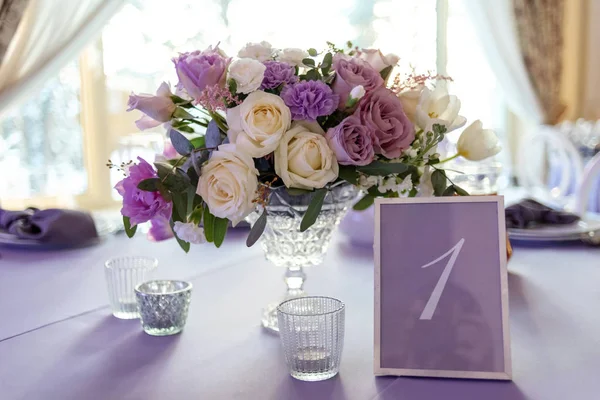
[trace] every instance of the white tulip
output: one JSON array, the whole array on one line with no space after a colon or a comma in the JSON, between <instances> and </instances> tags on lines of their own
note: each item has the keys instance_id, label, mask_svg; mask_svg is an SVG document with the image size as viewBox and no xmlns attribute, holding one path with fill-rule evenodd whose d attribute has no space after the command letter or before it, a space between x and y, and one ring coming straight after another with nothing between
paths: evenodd
<instances>
[{"instance_id":1,"label":"white tulip","mask_svg":"<svg viewBox=\"0 0 600 400\"><path fill-rule=\"evenodd\" d=\"M427 132L432 130L433 124L445 125L447 133L459 128L463 126L466 122L466 118L459 115L461 104L460 100L455 95L449 95L445 88L438 86L433 92L426 87L423 88L418 104L415 111L416 125L420 128Z\"/></svg>"},{"instance_id":2,"label":"white tulip","mask_svg":"<svg viewBox=\"0 0 600 400\"><path fill-rule=\"evenodd\" d=\"M287 63L294 66L303 66L302 60L310 56L307 52L299 48L287 48L280 51L277 55L277 61Z\"/></svg>"},{"instance_id":3,"label":"white tulip","mask_svg":"<svg viewBox=\"0 0 600 400\"><path fill-rule=\"evenodd\" d=\"M275 152L275 171L282 180L286 187L305 189L321 188L338 178L339 167L333 151L329 147L325 138L322 134L309 131L303 124L294 124L291 129L284 134L278 147Z\"/></svg>"},{"instance_id":4,"label":"white tulip","mask_svg":"<svg viewBox=\"0 0 600 400\"><path fill-rule=\"evenodd\" d=\"M179 238L184 241L188 242L192 244L201 244L206 242L206 238L204 233L204 229L196 224L191 222L189 223L184 223L179 221L175 221L173 229Z\"/></svg>"},{"instance_id":5,"label":"white tulip","mask_svg":"<svg viewBox=\"0 0 600 400\"><path fill-rule=\"evenodd\" d=\"M498 139L494 131L490 129L483 129L482 124L480 120L476 120L471 125L464 129L457 143L458 154L466 159L473 161L479 161L493 156L499 153L502 149Z\"/></svg>"},{"instance_id":6,"label":"white tulip","mask_svg":"<svg viewBox=\"0 0 600 400\"><path fill-rule=\"evenodd\" d=\"M266 66L260 62L256 60L248 58L244 58L234 61L229 68L229 78L235 80L237 87L236 92L247 94L256 90L261 86L266 68Z\"/></svg>"},{"instance_id":7,"label":"white tulip","mask_svg":"<svg viewBox=\"0 0 600 400\"><path fill-rule=\"evenodd\" d=\"M416 89L410 90L406 90L398 94L398 98L399 98L402 105L404 111L406 115L413 124L416 124L416 111L422 92L423 88L422 86Z\"/></svg>"},{"instance_id":8,"label":"white tulip","mask_svg":"<svg viewBox=\"0 0 600 400\"><path fill-rule=\"evenodd\" d=\"M229 129L227 134L231 143L235 143L240 151L256 158L262 157L273 152L278 147L281 137L291 127L291 112L279 96L261 91L255 91L246 98L241 105L227 110L227 121Z\"/></svg>"},{"instance_id":9,"label":"white tulip","mask_svg":"<svg viewBox=\"0 0 600 400\"><path fill-rule=\"evenodd\" d=\"M249 58L263 62L272 59L274 49L273 49L271 44L265 41L261 41L260 43L247 43L238 53L238 58Z\"/></svg>"},{"instance_id":10,"label":"white tulip","mask_svg":"<svg viewBox=\"0 0 600 400\"><path fill-rule=\"evenodd\" d=\"M207 204L211 213L217 217L230 219L234 226L246 217L254 208L254 203L258 182L258 171L255 167L253 158L238 150L234 144L224 144L219 146L217 150L213 151L210 159L202 168L202 173L198 183L197 192Z\"/></svg>"}]
</instances>

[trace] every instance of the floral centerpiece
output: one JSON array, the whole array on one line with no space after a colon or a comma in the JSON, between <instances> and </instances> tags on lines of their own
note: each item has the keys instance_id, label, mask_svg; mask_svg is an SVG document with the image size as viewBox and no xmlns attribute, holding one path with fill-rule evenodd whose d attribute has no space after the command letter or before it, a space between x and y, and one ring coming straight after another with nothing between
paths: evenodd
<instances>
[{"instance_id":1,"label":"floral centerpiece","mask_svg":"<svg viewBox=\"0 0 600 400\"><path fill-rule=\"evenodd\" d=\"M229 224L236 225L258 208L261 213L249 233L247 246L254 244L266 227L270 191L283 187L292 195L313 194L300 227L301 232L307 230L317 218L328 190L341 182L357 186L364 193L354 208L363 209L371 205L376 197L468 195L465 191L448 179L436 149L447 133L465 125L466 119L459 115L460 100L435 83L449 78L427 74L391 75L400 58L372 49L357 49L350 43L342 49L329 42L326 50L276 49L266 42L246 44L233 59L217 47L181 54L173 60L179 81L174 90L163 82L155 95L130 95L129 111L136 109L144 114L136 123L141 130L165 124L169 140L164 154L152 164L143 159L114 167L122 169L126 177L115 187L123 197L122 215L127 234L131 237L140 223L151 221L150 239L159 240L174 236L184 250L188 251L191 243L212 242L218 247L223 243ZM457 155L472 160L481 160L500 152L498 141L493 131L483 129L480 121L474 121L460 136Z\"/></svg>"}]
</instances>

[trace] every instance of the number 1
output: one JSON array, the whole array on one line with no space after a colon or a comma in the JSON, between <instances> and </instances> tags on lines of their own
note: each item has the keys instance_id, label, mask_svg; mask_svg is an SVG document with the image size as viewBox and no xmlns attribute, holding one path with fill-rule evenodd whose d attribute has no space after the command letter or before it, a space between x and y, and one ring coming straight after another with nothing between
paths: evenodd
<instances>
[{"instance_id":1,"label":"number 1","mask_svg":"<svg viewBox=\"0 0 600 400\"><path fill-rule=\"evenodd\" d=\"M448 280L450 274L462 247L466 239L462 238L454 247L433 261L421 267L422 268L426 268L438 262L450 254L452 254L447 263L430 297L423 310L419 319L422 320L431 320L432 316L436 309L440 298Z\"/></svg>"}]
</instances>

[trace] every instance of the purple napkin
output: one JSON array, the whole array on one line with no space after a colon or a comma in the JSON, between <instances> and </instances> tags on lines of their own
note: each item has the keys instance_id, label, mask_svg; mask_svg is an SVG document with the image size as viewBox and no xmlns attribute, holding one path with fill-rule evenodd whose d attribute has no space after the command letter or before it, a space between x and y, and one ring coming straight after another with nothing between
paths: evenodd
<instances>
[{"instance_id":1,"label":"purple napkin","mask_svg":"<svg viewBox=\"0 0 600 400\"><path fill-rule=\"evenodd\" d=\"M556 210L531 199L526 199L505 209L506 228L529 228L540 225L569 224L576 222L580 219L577 215L562 211Z\"/></svg>"},{"instance_id":2,"label":"purple napkin","mask_svg":"<svg viewBox=\"0 0 600 400\"><path fill-rule=\"evenodd\" d=\"M33 208L29 208L23 211L11 211L0 209L0 230L4 230L22 239L33 239L48 243L60 245L77 245L86 243L98 237L94 221L90 215L79 211L59 209L52 209L40 210Z\"/></svg>"}]
</instances>

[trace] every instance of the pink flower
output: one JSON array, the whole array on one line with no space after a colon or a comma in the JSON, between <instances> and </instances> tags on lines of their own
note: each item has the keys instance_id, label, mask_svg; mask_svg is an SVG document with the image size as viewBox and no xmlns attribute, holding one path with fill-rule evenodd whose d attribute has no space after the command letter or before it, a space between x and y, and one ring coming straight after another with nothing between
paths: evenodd
<instances>
[{"instance_id":1,"label":"pink flower","mask_svg":"<svg viewBox=\"0 0 600 400\"><path fill-rule=\"evenodd\" d=\"M187 92L192 98L196 99L200 97L202 92L207 86L211 86L223 83L226 75L227 67L231 59L224 56L216 46L213 50L212 46L202 52L198 51L180 54L178 58L173 59L179 80L179 85L185 88Z\"/></svg>"},{"instance_id":2,"label":"pink flower","mask_svg":"<svg viewBox=\"0 0 600 400\"><path fill-rule=\"evenodd\" d=\"M136 122L136 126L141 130L152 128L157 126L162 123L170 121L175 110L176 106L173 102L170 96L172 95L168 84L163 82L157 90L156 95L143 94L137 95L132 93L129 98L127 112L136 109L146 114Z\"/></svg>"},{"instance_id":3,"label":"pink flower","mask_svg":"<svg viewBox=\"0 0 600 400\"><path fill-rule=\"evenodd\" d=\"M333 57L333 67L336 73L335 79L332 85L333 92L340 96L338 108L341 110L345 108L346 102L352 89L357 86L361 85L366 90L367 95L374 90L384 85L384 82L378 71L377 71L366 62L358 58L352 58L339 53Z\"/></svg>"},{"instance_id":4,"label":"pink flower","mask_svg":"<svg viewBox=\"0 0 600 400\"><path fill-rule=\"evenodd\" d=\"M325 136L330 147L333 151L339 164L344 165L358 165L363 166L372 162L375 157L372 140L372 134L367 127L362 124L360 118L356 116L349 116L343 120L340 124L333 128L329 129Z\"/></svg>"},{"instance_id":5,"label":"pink flower","mask_svg":"<svg viewBox=\"0 0 600 400\"><path fill-rule=\"evenodd\" d=\"M404 112L400 101L393 92L386 88L382 87L377 89L368 96L362 100L355 114L360 117L361 122L373 133L373 145L376 154L381 154L390 159L399 157L403 149L408 148L415 138L415 131L413 125Z\"/></svg>"},{"instance_id":6,"label":"pink flower","mask_svg":"<svg viewBox=\"0 0 600 400\"><path fill-rule=\"evenodd\" d=\"M166 218L162 215L158 215L150 221L151 226L148 232L147 236L150 241L156 242L166 240L174 237L174 234L170 226L169 219L170 218Z\"/></svg>"},{"instance_id":7,"label":"pink flower","mask_svg":"<svg viewBox=\"0 0 600 400\"><path fill-rule=\"evenodd\" d=\"M390 66L395 66L398 62L400 58L396 55L391 53L387 55L383 55L383 53L378 49L362 49L359 54L358 57L366 62L379 72L386 68Z\"/></svg>"}]
</instances>

